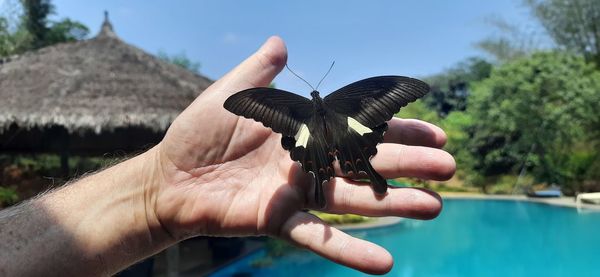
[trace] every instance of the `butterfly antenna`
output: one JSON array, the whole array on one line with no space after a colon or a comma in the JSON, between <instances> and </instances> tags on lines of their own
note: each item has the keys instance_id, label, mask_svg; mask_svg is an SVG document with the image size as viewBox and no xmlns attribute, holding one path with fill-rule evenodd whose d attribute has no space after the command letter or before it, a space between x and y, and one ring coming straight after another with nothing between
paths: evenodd
<instances>
[{"instance_id":1,"label":"butterfly antenna","mask_svg":"<svg viewBox=\"0 0 600 277\"><path fill-rule=\"evenodd\" d=\"M287 64L286 62L285 66L291 73L306 83L313 91L316 90L311 84L304 79L297 74L292 70L291 69Z\"/></svg>"},{"instance_id":2,"label":"butterfly antenna","mask_svg":"<svg viewBox=\"0 0 600 277\"><path fill-rule=\"evenodd\" d=\"M329 74L335 63L335 61L333 61L330 67L326 73L322 78L317 85L316 89L314 90L318 90L319 87L322 82L327 76Z\"/></svg>"}]
</instances>

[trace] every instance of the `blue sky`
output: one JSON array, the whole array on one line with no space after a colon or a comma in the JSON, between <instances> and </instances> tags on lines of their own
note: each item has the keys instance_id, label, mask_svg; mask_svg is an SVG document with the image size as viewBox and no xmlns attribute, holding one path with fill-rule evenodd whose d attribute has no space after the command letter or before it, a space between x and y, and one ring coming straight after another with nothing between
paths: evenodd
<instances>
[{"instance_id":1,"label":"blue sky","mask_svg":"<svg viewBox=\"0 0 600 277\"><path fill-rule=\"evenodd\" d=\"M478 41L493 34L495 30L485 21L496 16L521 26L532 25L528 10L523 7L520 0L507 0L487 1L475 0L435 1L431 0L413 1L354 1L350 0L318 1L235 1L225 0L203 1L153 1L143 0L121 1L116 0L98 1L54 0L58 18L68 17L82 22L91 29L92 35L96 34L103 19L103 11L107 9L116 32L123 40L153 54L161 50L171 54L183 52L194 61L201 62L201 73L213 79L220 77L254 51L271 35L279 35L287 42L289 55L288 64L298 73L315 85L335 59L336 65L319 90L326 94L346 84L364 78L379 75L401 75L421 77L437 73L468 57L483 54L473 46ZM278 88L306 95L311 91L308 87L285 70L275 81Z\"/></svg>"}]
</instances>

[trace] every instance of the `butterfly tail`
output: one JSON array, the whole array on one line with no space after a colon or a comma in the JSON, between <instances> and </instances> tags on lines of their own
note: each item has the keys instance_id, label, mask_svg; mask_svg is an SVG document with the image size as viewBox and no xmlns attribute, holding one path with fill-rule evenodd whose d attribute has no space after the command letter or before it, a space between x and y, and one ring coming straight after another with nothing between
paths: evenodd
<instances>
[{"instance_id":1,"label":"butterfly tail","mask_svg":"<svg viewBox=\"0 0 600 277\"><path fill-rule=\"evenodd\" d=\"M387 182L372 166L369 159L377 153L376 145L383 140L383 135L387 128L387 124L383 123L375 128L369 133L362 135L352 130L344 130L345 135L339 138L335 143L336 153L342 172L347 176L351 171L355 176L362 171L368 176L372 184L374 191L378 194L384 194L387 190Z\"/></svg>"},{"instance_id":2,"label":"butterfly tail","mask_svg":"<svg viewBox=\"0 0 600 277\"><path fill-rule=\"evenodd\" d=\"M387 190L388 184L387 185L387 180L377 173L368 160L365 160L365 165L366 169L365 171L369 177L370 180L374 191L378 194L385 194Z\"/></svg>"},{"instance_id":3,"label":"butterfly tail","mask_svg":"<svg viewBox=\"0 0 600 277\"><path fill-rule=\"evenodd\" d=\"M374 191L378 194L385 194L387 190L388 185L387 180L380 175L372 166L369 158L377 153L376 148L374 150L362 152L363 154L363 159L365 162L365 171L369 177L371 181ZM376 142L375 144L383 140L383 134L387 131L388 125L385 123L374 128L372 133L366 134L363 138L371 143Z\"/></svg>"}]
</instances>

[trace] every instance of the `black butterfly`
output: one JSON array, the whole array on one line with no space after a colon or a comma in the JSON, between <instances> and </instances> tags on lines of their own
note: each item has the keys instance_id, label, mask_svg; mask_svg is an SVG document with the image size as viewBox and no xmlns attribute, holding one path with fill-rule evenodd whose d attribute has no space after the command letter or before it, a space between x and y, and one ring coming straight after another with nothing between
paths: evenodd
<instances>
[{"instance_id":1,"label":"black butterfly","mask_svg":"<svg viewBox=\"0 0 600 277\"><path fill-rule=\"evenodd\" d=\"M429 86L420 80L401 76L380 76L361 80L346 86L321 99L317 90L311 92L312 100L286 91L272 88L251 88L234 94L225 101L224 107L234 114L255 120L283 135L281 142L284 149L290 151L291 160L300 162L305 172L312 172L315 182L315 201L323 208L325 204L322 183L334 177L333 162L337 159L344 174L363 172L367 174L376 193L383 194L387 191L387 181L375 171L370 163L370 158L377 153L376 145L382 142L384 133L387 129L387 121L403 107L426 94L429 90Z\"/></svg>"}]
</instances>

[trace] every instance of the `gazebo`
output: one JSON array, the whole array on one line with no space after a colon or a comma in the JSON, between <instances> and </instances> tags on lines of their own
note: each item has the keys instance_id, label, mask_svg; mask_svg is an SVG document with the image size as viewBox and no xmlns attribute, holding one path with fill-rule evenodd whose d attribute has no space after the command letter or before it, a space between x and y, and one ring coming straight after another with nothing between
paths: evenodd
<instances>
[{"instance_id":1,"label":"gazebo","mask_svg":"<svg viewBox=\"0 0 600 277\"><path fill-rule=\"evenodd\" d=\"M200 93L213 82L209 79L159 59L121 40L115 33L106 13L100 33L92 39L56 45L0 61L0 153L30 153L51 152L60 153L63 170L68 169L68 154L102 154L116 151L131 152L146 148L158 142L174 118Z\"/></svg>"}]
</instances>

